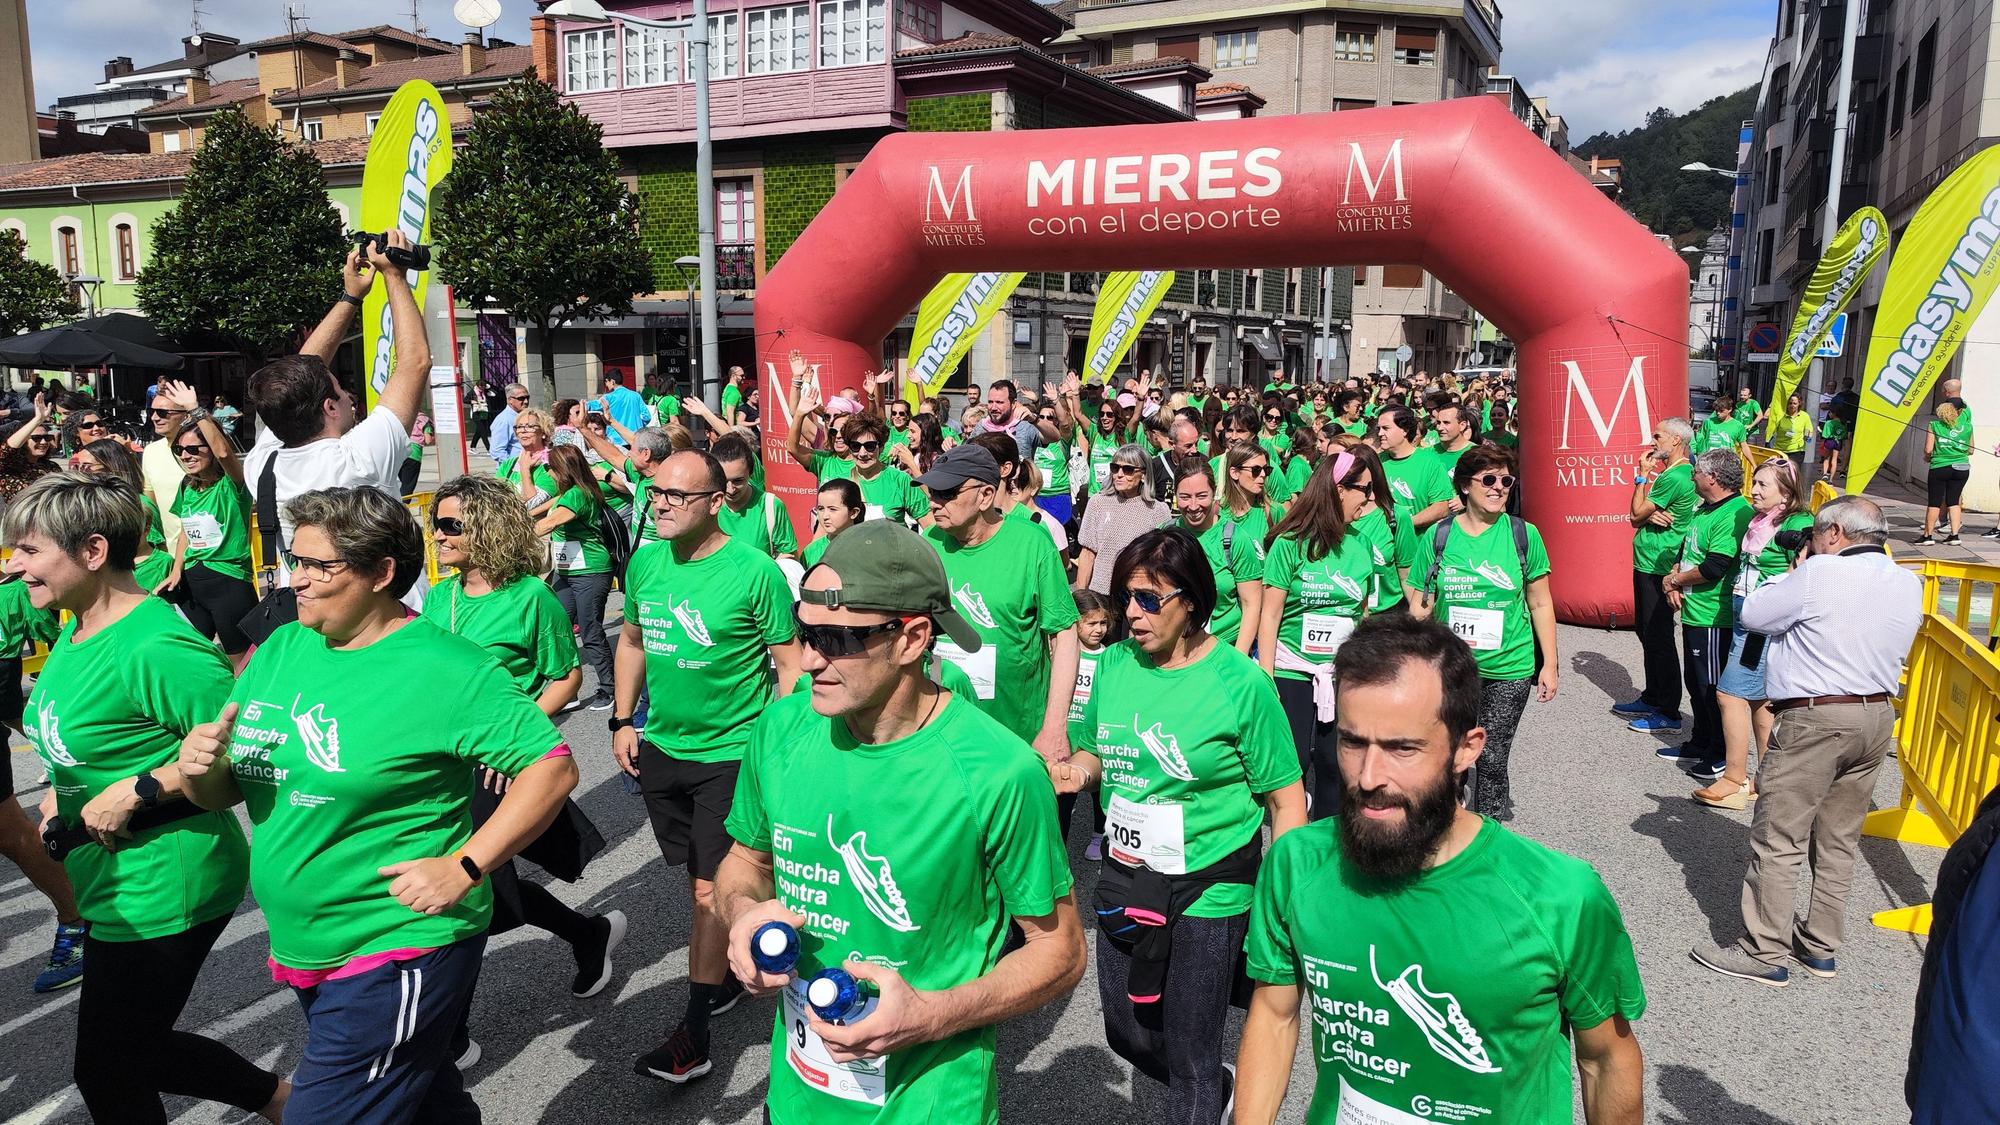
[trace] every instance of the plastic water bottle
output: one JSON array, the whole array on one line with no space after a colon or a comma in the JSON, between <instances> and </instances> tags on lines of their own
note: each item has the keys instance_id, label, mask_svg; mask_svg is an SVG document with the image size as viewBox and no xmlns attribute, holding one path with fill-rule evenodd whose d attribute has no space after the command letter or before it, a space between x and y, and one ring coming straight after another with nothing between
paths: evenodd
<instances>
[{"instance_id":1,"label":"plastic water bottle","mask_svg":"<svg viewBox=\"0 0 2000 1125\"><path fill-rule=\"evenodd\" d=\"M795 928L783 922L770 921L757 928L750 941L752 961L763 972L775 974L789 974L797 960L800 952L799 938Z\"/></svg>"},{"instance_id":2,"label":"plastic water bottle","mask_svg":"<svg viewBox=\"0 0 2000 1125\"><path fill-rule=\"evenodd\" d=\"M861 1015L869 998L863 993L860 983L844 969L834 967L823 970L812 979L806 990L806 999L816 1015L821 1019L830 1023L850 1023Z\"/></svg>"}]
</instances>

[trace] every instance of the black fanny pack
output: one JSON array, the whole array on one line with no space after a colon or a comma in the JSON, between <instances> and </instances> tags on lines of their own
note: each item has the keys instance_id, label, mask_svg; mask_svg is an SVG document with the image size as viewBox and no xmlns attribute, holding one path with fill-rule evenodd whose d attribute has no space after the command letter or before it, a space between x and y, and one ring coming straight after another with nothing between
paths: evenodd
<instances>
[{"instance_id":1,"label":"black fanny pack","mask_svg":"<svg viewBox=\"0 0 2000 1125\"><path fill-rule=\"evenodd\" d=\"M95 838L81 825L73 825L56 815L43 825L42 842L49 857L59 863L79 847L96 844ZM211 811L185 800L178 800L150 809L137 810L128 820L126 829L134 834L184 820Z\"/></svg>"},{"instance_id":2,"label":"black fanny pack","mask_svg":"<svg viewBox=\"0 0 2000 1125\"><path fill-rule=\"evenodd\" d=\"M1227 883L1255 884L1262 861L1261 833L1240 848L1205 869L1180 875L1166 875L1147 868L1132 868L1108 858L1103 863L1096 892L1098 927L1112 945L1131 959L1127 995L1143 1019L1148 1012L1158 1013L1171 956L1173 924L1212 886Z\"/></svg>"}]
</instances>

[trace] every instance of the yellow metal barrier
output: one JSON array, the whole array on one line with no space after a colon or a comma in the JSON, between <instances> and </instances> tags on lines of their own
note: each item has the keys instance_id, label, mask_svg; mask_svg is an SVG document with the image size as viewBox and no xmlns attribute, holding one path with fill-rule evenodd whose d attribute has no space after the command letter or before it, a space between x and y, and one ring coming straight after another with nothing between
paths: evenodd
<instances>
[{"instance_id":1,"label":"yellow metal barrier","mask_svg":"<svg viewBox=\"0 0 2000 1125\"><path fill-rule=\"evenodd\" d=\"M435 501L434 492L421 492L403 497L405 505L417 523L424 539L428 580L432 585L440 581L440 567L437 559L435 538L431 532L431 514ZM259 589L269 589L272 583L271 572L275 572L276 561L263 558L263 540L254 506L249 514L253 572L260 576Z\"/></svg>"},{"instance_id":2,"label":"yellow metal barrier","mask_svg":"<svg viewBox=\"0 0 2000 1125\"><path fill-rule=\"evenodd\" d=\"M1743 469L1743 495L1748 498L1753 478L1758 468L1770 461L1784 458L1785 454L1770 448L1746 443L1738 446L1738 451Z\"/></svg>"},{"instance_id":3,"label":"yellow metal barrier","mask_svg":"<svg viewBox=\"0 0 2000 1125\"><path fill-rule=\"evenodd\" d=\"M1923 609L1926 615L1936 614L1951 620L1959 629L1990 650L1995 646L1993 607L2000 598L2000 565L1913 558L1904 564L1923 580Z\"/></svg>"},{"instance_id":4,"label":"yellow metal barrier","mask_svg":"<svg viewBox=\"0 0 2000 1125\"><path fill-rule=\"evenodd\" d=\"M1842 495L1841 491L1823 479L1815 483L1811 492L1809 502L1811 510L1816 512L1826 503Z\"/></svg>"}]
</instances>

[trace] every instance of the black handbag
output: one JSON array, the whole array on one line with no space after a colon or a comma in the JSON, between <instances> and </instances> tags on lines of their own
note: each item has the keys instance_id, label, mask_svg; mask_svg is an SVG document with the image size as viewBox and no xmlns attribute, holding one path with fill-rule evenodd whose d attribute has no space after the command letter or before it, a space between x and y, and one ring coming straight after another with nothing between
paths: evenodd
<instances>
[{"instance_id":1,"label":"black handbag","mask_svg":"<svg viewBox=\"0 0 2000 1125\"><path fill-rule=\"evenodd\" d=\"M278 628L298 620L296 593L287 586L270 589L239 623L238 628L253 646L263 644ZM256 511L262 549L262 557L275 584L275 567L280 548L280 518L275 492L275 469L278 451L274 450L257 480Z\"/></svg>"}]
</instances>

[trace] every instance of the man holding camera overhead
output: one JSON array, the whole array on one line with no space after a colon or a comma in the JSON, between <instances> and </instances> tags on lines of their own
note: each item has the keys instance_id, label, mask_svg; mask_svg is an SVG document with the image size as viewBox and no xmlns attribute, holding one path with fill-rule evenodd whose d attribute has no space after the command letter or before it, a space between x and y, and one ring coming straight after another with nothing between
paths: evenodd
<instances>
[{"instance_id":1,"label":"man holding camera overhead","mask_svg":"<svg viewBox=\"0 0 2000 1125\"><path fill-rule=\"evenodd\" d=\"M409 449L409 435L424 391L431 353L422 317L404 271L391 263L390 250L407 250L412 244L401 231L391 231L350 251L342 271L343 292L297 354L273 360L250 376L248 400L264 429L245 459L245 477L253 497L262 500L261 480L270 471L279 508L304 492L332 487L366 485L400 497L399 471ZM395 366L372 412L358 421L355 399L332 373L331 364L342 340L348 335L365 296L378 281L385 286L393 320ZM422 605L422 580L403 599L414 607ZM289 545L293 528L281 517L280 549ZM289 584L288 570L279 562L278 585Z\"/></svg>"}]
</instances>

